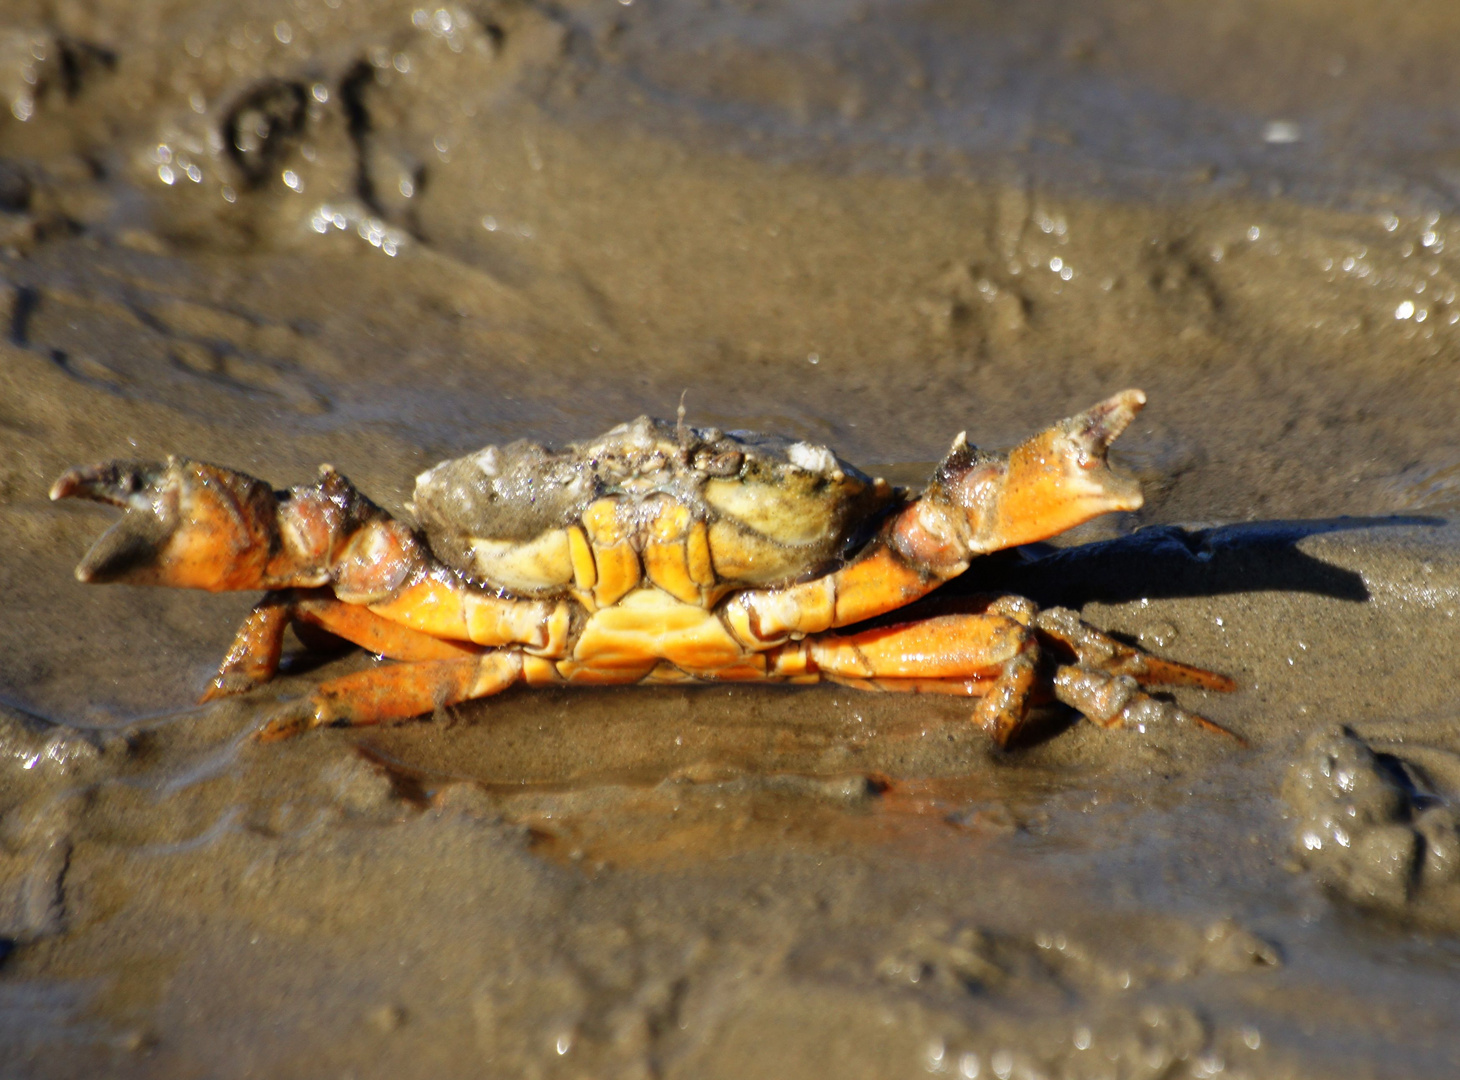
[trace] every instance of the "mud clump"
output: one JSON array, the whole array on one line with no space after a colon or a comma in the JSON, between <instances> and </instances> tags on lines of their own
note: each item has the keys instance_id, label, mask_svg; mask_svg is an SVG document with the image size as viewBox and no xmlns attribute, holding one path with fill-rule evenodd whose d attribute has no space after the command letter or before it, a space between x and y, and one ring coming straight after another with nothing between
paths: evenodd
<instances>
[{"instance_id":1,"label":"mud clump","mask_svg":"<svg viewBox=\"0 0 1460 1080\"><path fill-rule=\"evenodd\" d=\"M1306 743L1283 788L1294 822L1295 848L1299 863L1329 888L1363 908L1452 929L1460 926L1460 812L1429 789L1422 772L1399 757L1377 752L1350 729L1341 727L1315 733Z\"/></svg>"}]
</instances>

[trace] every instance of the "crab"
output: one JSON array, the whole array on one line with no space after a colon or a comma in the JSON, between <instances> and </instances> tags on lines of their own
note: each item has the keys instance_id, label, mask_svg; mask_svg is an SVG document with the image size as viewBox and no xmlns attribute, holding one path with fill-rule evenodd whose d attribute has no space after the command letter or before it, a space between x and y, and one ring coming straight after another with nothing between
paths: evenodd
<instances>
[{"instance_id":1,"label":"crab","mask_svg":"<svg viewBox=\"0 0 1460 1080\"><path fill-rule=\"evenodd\" d=\"M273 710L256 734L270 740L322 725L361 725L401 721L514 686L834 682L863 690L938 693L977 699L971 719L1003 748L1027 726L1031 705L1054 698L1103 728L1136 727L1164 721L1232 733L1143 689L1154 684L1234 690L1224 675L1154 656L1084 623L1074 611L1004 594L965 599L957 612L901 618L901 610L962 573L980 555L1048 538L1106 512L1142 506L1138 482L1108 467L1107 449L1145 403L1145 393L1131 388L1049 428L1003 455L976 449L962 433L917 495L868 476L823 446L778 437L694 427L643 417L558 452L525 440L440 463L417 477L409 524L377 507L330 465L313 482L282 491L243 473L175 456L162 463L119 461L70 469L56 481L50 498L80 497L119 506L125 513L93 546L75 571L79 580L266 592L242 625L202 701L250 691L277 674L286 627L325 631L393 661L331 679Z\"/></svg>"}]
</instances>

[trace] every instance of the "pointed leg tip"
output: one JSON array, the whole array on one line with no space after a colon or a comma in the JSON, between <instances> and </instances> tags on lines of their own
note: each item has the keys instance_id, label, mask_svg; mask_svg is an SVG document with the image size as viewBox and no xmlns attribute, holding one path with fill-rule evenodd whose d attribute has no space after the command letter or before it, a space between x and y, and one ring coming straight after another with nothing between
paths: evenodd
<instances>
[{"instance_id":1,"label":"pointed leg tip","mask_svg":"<svg viewBox=\"0 0 1460 1080\"><path fill-rule=\"evenodd\" d=\"M307 697L287 704L278 709L253 735L254 740L262 742L275 742L294 737L324 722L312 700Z\"/></svg>"},{"instance_id":2,"label":"pointed leg tip","mask_svg":"<svg viewBox=\"0 0 1460 1080\"><path fill-rule=\"evenodd\" d=\"M1233 741L1242 749L1248 749L1252 745L1246 738L1198 714L1187 714L1191 721L1202 730L1214 734L1223 736Z\"/></svg>"},{"instance_id":3,"label":"pointed leg tip","mask_svg":"<svg viewBox=\"0 0 1460 1080\"><path fill-rule=\"evenodd\" d=\"M240 695L251 691L272 677L272 672L252 675L240 670L220 671L210 682L207 688L199 699L199 704L204 704L227 697Z\"/></svg>"},{"instance_id":4,"label":"pointed leg tip","mask_svg":"<svg viewBox=\"0 0 1460 1080\"><path fill-rule=\"evenodd\" d=\"M285 722L279 718L270 720L254 732L253 737L255 741L266 743L283 741L294 737L306 730L306 726L300 723Z\"/></svg>"}]
</instances>

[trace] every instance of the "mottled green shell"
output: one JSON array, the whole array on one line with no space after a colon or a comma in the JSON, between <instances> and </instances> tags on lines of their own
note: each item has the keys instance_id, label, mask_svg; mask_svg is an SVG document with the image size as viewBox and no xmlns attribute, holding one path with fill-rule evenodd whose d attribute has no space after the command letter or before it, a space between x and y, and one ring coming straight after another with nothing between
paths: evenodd
<instances>
[{"instance_id":1,"label":"mottled green shell","mask_svg":"<svg viewBox=\"0 0 1460 1080\"><path fill-rule=\"evenodd\" d=\"M526 441L489 447L468 456L443 462L417 477L413 508L437 558L468 576L512 591L542 594L567 590L562 572L535 569L540 566L561 566L559 534L580 522L587 507L603 498L615 499L621 508L644 507L645 524L668 495L709 527L711 554L720 581L748 586L770 586L814 576L835 565L851 547L859 545L895 493L820 445L748 432L725 433L641 417L598 438L557 451Z\"/></svg>"}]
</instances>

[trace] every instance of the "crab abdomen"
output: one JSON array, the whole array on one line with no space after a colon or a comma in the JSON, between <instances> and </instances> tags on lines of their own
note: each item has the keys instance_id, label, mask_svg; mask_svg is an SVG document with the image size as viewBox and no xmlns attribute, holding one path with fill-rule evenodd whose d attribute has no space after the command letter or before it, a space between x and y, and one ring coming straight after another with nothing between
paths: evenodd
<instances>
[{"instance_id":1,"label":"crab abdomen","mask_svg":"<svg viewBox=\"0 0 1460 1080\"><path fill-rule=\"evenodd\" d=\"M572 654L561 667L565 676L578 667L598 669L650 669L662 660L689 674L708 674L743 664L751 654L729 632L716 614L696 604L688 604L653 586L633 590L612 607L604 608L590 615L574 643Z\"/></svg>"}]
</instances>

